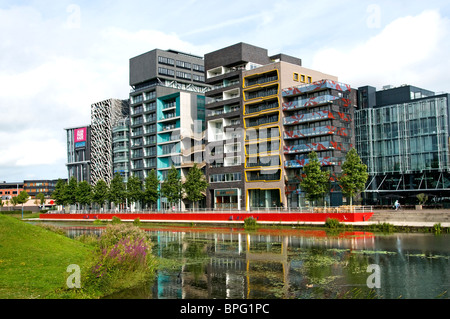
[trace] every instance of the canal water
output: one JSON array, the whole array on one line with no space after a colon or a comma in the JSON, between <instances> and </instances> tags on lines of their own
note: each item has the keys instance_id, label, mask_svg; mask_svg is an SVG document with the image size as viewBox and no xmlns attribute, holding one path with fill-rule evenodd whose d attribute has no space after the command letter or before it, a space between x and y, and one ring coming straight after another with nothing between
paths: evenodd
<instances>
[{"instance_id":1,"label":"canal water","mask_svg":"<svg viewBox=\"0 0 450 319\"><path fill-rule=\"evenodd\" d=\"M311 230L292 228L276 229L270 228L249 232L241 228L214 227L144 226L145 230L149 232L154 243L153 252L164 261L165 268L157 272L154 279L148 284L115 294L108 298L123 299L226 299L294 299L298 298L319 299L355 298L362 299L405 299L420 298L425 299L450 298L450 234L437 235L426 233L400 233L386 234L358 231L347 231L336 233L328 233L324 230ZM87 232L101 233L101 228L78 226L66 228L69 236L74 237Z\"/></svg>"}]
</instances>

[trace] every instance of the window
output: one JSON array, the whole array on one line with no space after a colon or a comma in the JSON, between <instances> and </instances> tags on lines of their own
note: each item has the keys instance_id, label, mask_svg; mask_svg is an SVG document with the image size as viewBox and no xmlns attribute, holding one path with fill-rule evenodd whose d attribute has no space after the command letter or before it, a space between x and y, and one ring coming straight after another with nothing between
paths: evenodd
<instances>
[{"instance_id":1,"label":"window","mask_svg":"<svg viewBox=\"0 0 450 319\"><path fill-rule=\"evenodd\" d=\"M205 70L203 65L193 64L193 70L196 71L200 72L204 72Z\"/></svg>"},{"instance_id":2,"label":"window","mask_svg":"<svg viewBox=\"0 0 450 319\"><path fill-rule=\"evenodd\" d=\"M189 73L178 71L176 73L177 78L189 79L190 81L191 77L191 74Z\"/></svg>"},{"instance_id":3,"label":"window","mask_svg":"<svg viewBox=\"0 0 450 319\"><path fill-rule=\"evenodd\" d=\"M160 56L158 56L158 62L164 64L170 65L174 65L175 63L174 64L174 59L169 58Z\"/></svg>"},{"instance_id":4,"label":"window","mask_svg":"<svg viewBox=\"0 0 450 319\"><path fill-rule=\"evenodd\" d=\"M183 61L177 60L176 62L176 66L181 68L190 69L191 69L191 63Z\"/></svg>"},{"instance_id":5,"label":"window","mask_svg":"<svg viewBox=\"0 0 450 319\"><path fill-rule=\"evenodd\" d=\"M170 69L160 67L159 66L158 71L159 74L168 76L173 77L175 76L175 71Z\"/></svg>"},{"instance_id":6,"label":"window","mask_svg":"<svg viewBox=\"0 0 450 319\"><path fill-rule=\"evenodd\" d=\"M143 97L142 95L138 95L133 97L132 96L133 103L139 103L143 101Z\"/></svg>"},{"instance_id":7,"label":"window","mask_svg":"<svg viewBox=\"0 0 450 319\"><path fill-rule=\"evenodd\" d=\"M191 75L193 76L193 80L199 82L203 82L205 81L205 77L200 75L195 74Z\"/></svg>"},{"instance_id":8,"label":"window","mask_svg":"<svg viewBox=\"0 0 450 319\"><path fill-rule=\"evenodd\" d=\"M210 182L213 183L222 182L226 182L241 181L241 173L226 173L224 174L214 174L210 175Z\"/></svg>"},{"instance_id":9,"label":"window","mask_svg":"<svg viewBox=\"0 0 450 319\"><path fill-rule=\"evenodd\" d=\"M145 100L154 99L156 98L156 91L152 91L150 92L146 92L145 95Z\"/></svg>"},{"instance_id":10,"label":"window","mask_svg":"<svg viewBox=\"0 0 450 319\"><path fill-rule=\"evenodd\" d=\"M299 81L299 74L297 73L293 73L293 80L297 82Z\"/></svg>"}]
</instances>

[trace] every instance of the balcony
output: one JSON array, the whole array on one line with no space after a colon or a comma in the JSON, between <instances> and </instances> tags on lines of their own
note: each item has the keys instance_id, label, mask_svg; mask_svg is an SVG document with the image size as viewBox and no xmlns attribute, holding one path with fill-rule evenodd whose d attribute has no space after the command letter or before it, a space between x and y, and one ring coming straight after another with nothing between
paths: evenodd
<instances>
[{"instance_id":1,"label":"balcony","mask_svg":"<svg viewBox=\"0 0 450 319\"><path fill-rule=\"evenodd\" d=\"M332 150L337 148L338 144L337 142L329 141L326 141L319 143L299 144L287 146L283 146L284 155L285 154L292 154L309 152L313 151Z\"/></svg>"},{"instance_id":2,"label":"balcony","mask_svg":"<svg viewBox=\"0 0 450 319\"><path fill-rule=\"evenodd\" d=\"M320 95L322 96L318 96L304 99L298 99L288 102L283 103L282 105L283 111L291 111L305 108L313 106L318 106L320 105L329 103L335 100L341 99L340 97L329 95Z\"/></svg>"},{"instance_id":3,"label":"balcony","mask_svg":"<svg viewBox=\"0 0 450 319\"><path fill-rule=\"evenodd\" d=\"M285 161L285 168L302 168L308 164L309 163L309 159L308 158L304 158L304 159L293 160L289 161ZM333 166L340 165L340 159L333 157L325 157L321 158L317 158L322 166Z\"/></svg>"},{"instance_id":4,"label":"balcony","mask_svg":"<svg viewBox=\"0 0 450 319\"><path fill-rule=\"evenodd\" d=\"M286 125L293 125L301 123L309 122L313 121L329 119L334 119L336 118L331 111L327 110L323 110L323 111L314 112L305 114L296 115L288 117L283 118L283 124Z\"/></svg>"},{"instance_id":5,"label":"balcony","mask_svg":"<svg viewBox=\"0 0 450 319\"><path fill-rule=\"evenodd\" d=\"M298 130L286 131L282 134L285 140L292 139L297 139L316 136L325 135L329 134L331 135L335 134L341 136L348 136L347 132L345 128L338 128L334 126L321 126L319 127L309 128Z\"/></svg>"},{"instance_id":6,"label":"balcony","mask_svg":"<svg viewBox=\"0 0 450 319\"><path fill-rule=\"evenodd\" d=\"M325 89L332 89L337 90L343 92L351 92L351 86L347 84L342 83L330 80L320 80L322 81L317 81L310 84L306 84L287 88L282 90L282 96L285 97L299 95L309 92L319 91Z\"/></svg>"}]
</instances>

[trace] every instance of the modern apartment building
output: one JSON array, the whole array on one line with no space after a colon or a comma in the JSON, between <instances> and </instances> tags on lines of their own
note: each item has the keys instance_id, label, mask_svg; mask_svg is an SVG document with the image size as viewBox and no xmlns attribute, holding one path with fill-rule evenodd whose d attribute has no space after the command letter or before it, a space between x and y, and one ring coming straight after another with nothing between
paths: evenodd
<instances>
[{"instance_id":1,"label":"modern apartment building","mask_svg":"<svg viewBox=\"0 0 450 319\"><path fill-rule=\"evenodd\" d=\"M404 85L396 88L388 86L378 91L374 87L368 86L358 88L358 100L359 108L356 112L356 146L361 159L368 165L369 178L364 195L364 199L367 204L391 204L393 200L398 199L403 203L417 203L416 195L420 193L426 194L437 202L446 200L450 198L449 112L449 94L440 94L409 85Z\"/></svg>"},{"instance_id":2,"label":"modern apartment building","mask_svg":"<svg viewBox=\"0 0 450 319\"><path fill-rule=\"evenodd\" d=\"M351 99L349 86L337 83L337 77L302 67L300 59L283 54L269 56L266 49L243 43L239 43L205 55L206 83L212 85L213 89L207 92L206 114L208 143L205 154L207 161L207 174L210 185L207 192L207 206L217 209L243 209L247 210L285 206L297 207L306 204L298 198L302 195L298 185L302 166L292 162L306 156L313 149L321 152L322 162L336 176L340 162L330 164L329 157L341 157L351 146L353 108L356 104L356 93L352 91L354 103L343 99ZM329 196L331 202L342 202L342 195ZM319 141L328 143L325 154L325 148L317 147ZM346 128L348 136L342 137ZM326 136L337 135L331 139Z\"/></svg>"},{"instance_id":3,"label":"modern apartment building","mask_svg":"<svg viewBox=\"0 0 450 319\"><path fill-rule=\"evenodd\" d=\"M323 168L330 172L330 191L325 197L325 204L333 206L343 205L343 196L338 182L341 171L341 166L345 159L346 153L355 145L354 124L354 113L357 103L357 91L352 89L350 85L327 79L283 89L283 95L284 100L283 107L284 117L283 121L284 129L283 137L284 141L283 152L285 156L286 182L286 191L289 207L301 207L305 205L306 199L300 188L300 182L302 178L302 169L309 162L308 155L311 151L315 151Z\"/></svg>"},{"instance_id":4,"label":"modern apartment building","mask_svg":"<svg viewBox=\"0 0 450 319\"><path fill-rule=\"evenodd\" d=\"M83 181L91 182L91 170L90 166L91 154L91 125L84 125L71 128L66 128L67 144L67 161L66 165L68 170L68 179L75 177L78 182Z\"/></svg>"},{"instance_id":5,"label":"modern apartment building","mask_svg":"<svg viewBox=\"0 0 450 319\"><path fill-rule=\"evenodd\" d=\"M131 157L131 174L144 179L153 168L163 181L172 165L178 169L183 179L195 161L200 167L204 166L203 151L204 147L203 138L203 132L205 128L205 99L204 94L209 88L204 82L204 61L202 57L177 51L156 49L130 59L130 79L129 83L132 88L130 95ZM189 203L182 203L182 209Z\"/></svg>"}]
</instances>

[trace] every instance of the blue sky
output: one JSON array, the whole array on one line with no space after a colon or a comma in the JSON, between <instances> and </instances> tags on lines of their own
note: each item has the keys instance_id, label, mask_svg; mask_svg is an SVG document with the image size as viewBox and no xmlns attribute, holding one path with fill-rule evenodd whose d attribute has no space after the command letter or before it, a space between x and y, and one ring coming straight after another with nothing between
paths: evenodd
<instances>
[{"instance_id":1,"label":"blue sky","mask_svg":"<svg viewBox=\"0 0 450 319\"><path fill-rule=\"evenodd\" d=\"M127 98L129 93L128 76L128 64L130 58L155 48L172 49L201 55L241 41L268 49L269 54L285 53L301 58L304 66L338 76L340 81L354 86L371 85L379 88L387 84L396 85L411 84L435 91L450 92L450 3L446 1L283 1L251 0L205 1L201 0L167 1L8 1L0 0L0 165L0 181L16 182L26 179L43 179L66 178L66 140L64 128L90 123L90 104L109 98Z\"/></svg>"}]
</instances>

